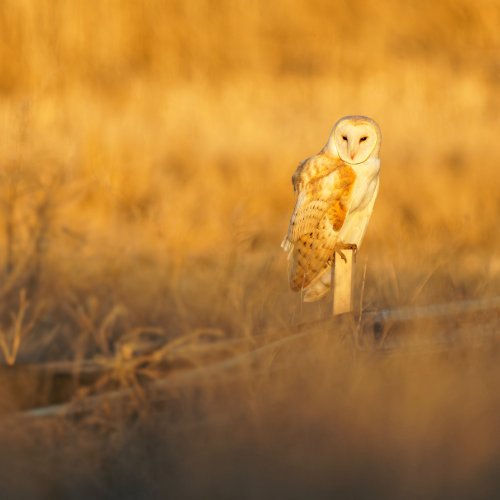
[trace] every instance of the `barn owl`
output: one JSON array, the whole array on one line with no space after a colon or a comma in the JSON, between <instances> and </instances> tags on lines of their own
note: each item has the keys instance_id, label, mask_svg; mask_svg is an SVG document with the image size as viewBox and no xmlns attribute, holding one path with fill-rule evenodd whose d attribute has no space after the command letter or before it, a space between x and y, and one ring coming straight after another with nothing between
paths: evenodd
<instances>
[{"instance_id":1,"label":"barn owl","mask_svg":"<svg viewBox=\"0 0 500 500\"><path fill-rule=\"evenodd\" d=\"M363 116L345 116L336 123L324 148L316 155L301 162L292 177L293 188L296 193L296 202L287 233L281 247L287 252L290 263L289 279L291 290L303 292L303 299L307 302L318 300L328 292L331 282L331 268L336 253L345 260L342 250L351 249L355 252L359 249L367 228L379 187L379 173L380 165L379 154L381 139L380 128L374 120Z\"/></svg>"}]
</instances>

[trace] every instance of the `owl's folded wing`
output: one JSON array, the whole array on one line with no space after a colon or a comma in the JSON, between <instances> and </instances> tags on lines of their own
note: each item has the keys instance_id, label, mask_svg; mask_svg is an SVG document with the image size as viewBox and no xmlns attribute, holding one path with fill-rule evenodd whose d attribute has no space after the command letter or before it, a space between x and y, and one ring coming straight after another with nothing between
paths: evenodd
<instances>
[{"instance_id":1,"label":"owl's folded wing","mask_svg":"<svg viewBox=\"0 0 500 500\"><path fill-rule=\"evenodd\" d=\"M331 223L331 227L336 233L340 230L344 222L348 209L355 176L350 167L338 168L325 176L312 180L306 185L300 188L285 240L293 245L301 236L317 229L320 221L326 216L326 222ZM350 171L352 175L346 175L346 168Z\"/></svg>"},{"instance_id":2,"label":"owl's folded wing","mask_svg":"<svg viewBox=\"0 0 500 500\"><path fill-rule=\"evenodd\" d=\"M291 289L299 290L304 288L330 264L339 232L345 221L349 206L355 175L348 176L346 172L338 169L326 176L311 182L299 193L287 235L282 245L288 251L291 259L290 280Z\"/></svg>"}]
</instances>

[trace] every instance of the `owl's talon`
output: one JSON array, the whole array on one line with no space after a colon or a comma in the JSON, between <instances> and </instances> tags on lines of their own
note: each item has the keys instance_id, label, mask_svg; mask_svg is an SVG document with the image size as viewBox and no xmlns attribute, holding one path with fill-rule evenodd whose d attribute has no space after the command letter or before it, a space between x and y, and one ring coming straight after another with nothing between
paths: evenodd
<instances>
[{"instance_id":1,"label":"owl's talon","mask_svg":"<svg viewBox=\"0 0 500 500\"><path fill-rule=\"evenodd\" d=\"M343 251L341 250L352 250L353 254L353 262L356 262L357 246L356 244L345 243L341 243L336 246L334 253L338 253L339 255L345 263L347 262L347 258Z\"/></svg>"},{"instance_id":2,"label":"owl's talon","mask_svg":"<svg viewBox=\"0 0 500 500\"><path fill-rule=\"evenodd\" d=\"M352 250L353 254L353 262L356 263L356 260L358 249L356 244L348 244L349 249Z\"/></svg>"},{"instance_id":3,"label":"owl's talon","mask_svg":"<svg viewBox=\"0 0 500 500\"><path fill-rule=\"evenodd\" d=\"M347 263L347 258L344 253L340 249L336 249L336 251L342 259L345 262L343 263Z\"/></svg>"}]
</instances>

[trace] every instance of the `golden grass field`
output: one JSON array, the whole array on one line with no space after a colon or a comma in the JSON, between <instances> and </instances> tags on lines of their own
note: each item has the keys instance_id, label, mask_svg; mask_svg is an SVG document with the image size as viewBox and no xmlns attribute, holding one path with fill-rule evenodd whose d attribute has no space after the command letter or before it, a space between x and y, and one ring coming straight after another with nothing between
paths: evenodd
<instances>
[{"instance_id":1,"label":"golden grass field","mask_svg":"<svg viewBox=\"0 0 500 500\"><path fill-rule=\"evenodd\" d=\"M500 283L500 234L496 228L500 204L500 2L494 0L308 1L177 0L138 2L130 0L3 0L0 9L0 347L4 364L75 360L113 360L117 375L97 388L133 386L136 374L123 370L123 363L145 339L160 339L179 347L183 364L198 366L201 358L191 352L208 338L252 341L253 336L267 328L280 328L329 316L330 302L306 305L288 289L286 256L279 247L295 201L290 180L297 163L322 148L335 121L345 114L366 114L378 121L383 132L381 190L357 264L355 310L435 304L496 296ZM284 349L267 361L269 371L256 376L248 365L220 381L209 378L195 391L175 391L176 405L153 409L144 398L133 410L111 413L100 410L83 421L66 419L10 424L1 432L0 492L4 498L492 498L500 494L499 353L496 345L472 349L467 342L444 353L383 357L358 350L333 334L312 339L301 349ZM2 414L13 408L12 395L0 388ZM148 378L158 378L164 358L148 367ZM480 316L467 332L471 338L482 333Z\"/></svg>"}]
</instances>

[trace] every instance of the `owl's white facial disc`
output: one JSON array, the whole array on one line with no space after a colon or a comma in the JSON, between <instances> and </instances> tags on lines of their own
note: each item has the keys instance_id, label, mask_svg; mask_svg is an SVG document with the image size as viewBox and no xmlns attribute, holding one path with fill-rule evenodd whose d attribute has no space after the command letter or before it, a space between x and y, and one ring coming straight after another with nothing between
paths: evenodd
<instances>
[{"instance_id":1,"label":"owl's white facial disc","mask_svg":"<svg viewBox=\"0 0 500 500\"><path fill-rule=\"evenodd\" d=\"M362 120L354 120L349 117L339 121L334 131L334 140L337 151L341 159L347 163L352 164L358 164L367 160L374 151L379 139L377 132L374 126L371 122Z\"/></svg>"}]
</instances>

